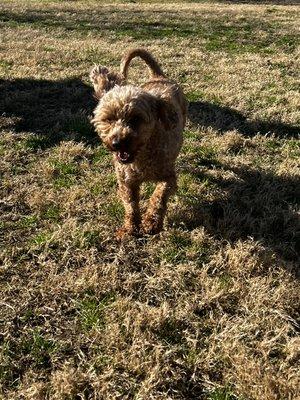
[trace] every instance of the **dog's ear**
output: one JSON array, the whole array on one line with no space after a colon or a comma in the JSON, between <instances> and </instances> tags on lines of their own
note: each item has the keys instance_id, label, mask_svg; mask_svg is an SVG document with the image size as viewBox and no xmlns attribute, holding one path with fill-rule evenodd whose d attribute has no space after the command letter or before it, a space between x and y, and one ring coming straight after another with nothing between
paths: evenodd
<instances>
[{"instance_id":1,"label":"dog's ear","mask_svg":"<svg viewBox=\"0 0 300 400\"><path fill-rule=\"evenodd\" d=\"M157 112L159 121L160 121L166 130L170 130L174 128L178 123L178 114L174 106L165 100L163 99L159 99L157 103Z\"/></svg>"}]
</instances>

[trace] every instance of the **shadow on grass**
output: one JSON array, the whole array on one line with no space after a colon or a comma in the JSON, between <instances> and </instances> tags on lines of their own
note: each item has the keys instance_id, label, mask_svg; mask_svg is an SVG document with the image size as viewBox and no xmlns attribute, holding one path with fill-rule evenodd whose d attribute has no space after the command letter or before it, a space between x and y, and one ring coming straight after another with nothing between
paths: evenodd
<instances>
[{"instance_id":1,"label":"shadow on grass","mask_svg":"<svg viewBox=\"0 0 300 400\"><path fill-rule=\"evenodd\" d=\"M223 133L224 132L235 129L243 135L247 137L251 137L258 133L265 135L268 134L274 134L277 138L300 137L300 126L294 126L279 122L265 121L260 120L252 121L248 121L246 116L239 112L231 108L210 103L203 101L195 101L189 103L189 117L191 122L196 125L200 125L206 127L211 127Z\"/></svg>"},{"instance_id":2,"label":"shadow on grass","mask_svg":"<svg viewBox=\"0 0 300 400\"><path fill-rule=\"evenodd\" d=\"M0 79L0 90L1 94L0 103L0 126L7 128L16 132L29 132L41 136L37 144L42 148L46 148L54 145L58 143L62 140L69 140L81 141L91 144L96 144L99 140L90 123L89 118L96 103L93 97L93 93L92 88L85 84L78 78L71 78L64 80L57 81L45 80L23 79L6 80Z\"/></svg>"},{"instance_id":3,"label":"shadow on grass","mask_svg":"<svg viewBox=\"0 0 300 400\"><path fill-rule=\"evenodd\" d=\"M109 38L114 41L118 38L128 37L139 40L153 40L165 38L190 38L197 37L204 40L203 47L208 51L226 51L230 53L242 53L246 52L255 53L266 53L270 54L275 52L274 46L286 52L291 53L297 48L297 35L292 32L287 34L278 30L276 26L263 18L241 18L237 21L225 12L223 15L211 13L203 17L195 13L194 16L181 10L180 15L174 11L130 9L124 9L111 5L109 9L99 9L95 10L89 9L79 11L71 8L58 11L50 8L46 10L28 9L24 12L17 12L3 9L0 13L0 23L13 28L23 26L49 30L53 33L57 28L59 36L67 33L83 35L91 33ZM264 35L257 33L263 31Z\"/></svg>"},{"instance_id":4,"label":"shadow on grass","mask_svg":"<svg viewBox=\"0 0 300 400\"><path fill-rule=\"evenodd\" d=\"M179 216L188 228L193 229L199 226L204 226L209 233L220 238L233 242L250 237L261 242L285 260L300 264L300 219L298 213L300 202L300 177L277 176L269 172L242 167L223 165L213 160L208 160L208 167L219 168L235 174L235 178L230 181L221 178L217 179L203 172L201 167L206 164L204 159L200 164L192 156L184 161L184 169L200 182L205 180L213 184L223 191L214 200L208 201L196 196L187 199L185 208ZM221 133L234 129L247 138L259 133L265 135L269 134L279 138L298 138L300 134L300 126L293 126L279 122L255 121L249 121L245 115L231 108L200 101L194 101L189 104L189 118L192 123L206 128L211 127ZM293 271L299 277L299 269Z\"/></svg>"},{"instance_id":5,"label":"shadow on grass","mask_svg":"<svg viewBox=\"0 0 300 400\"><path fill-rule=\"evenodd\" d=\"M271 173L248 168L219 164L215 167L234 174L234 178L230 180L221 177L216 178L202 171L202 168L194 168L190 159L185 161L186 165L185 170L193 175L200 182L205 180L217 186L217 192L212 200L203 199L201 195L191 196L184 199L184 205L175 217L178 223L183 222L187 229L194 229L203 225L208 233L220 239L225 239L232 243L249 238L259 241L291 266L291 270L299 279L300 253L300 220L298 212L300 203L300 177L277 176Z\"/></svg>"},{"instance_id":6,"label":"shadow on grass","mask_svg":"<svg viewBox=\"0 0 300 400\"><path fill-rule=\"evenodd\" d=\"M300 223L297 211L300 201L300 177L277 176L268 172L219 164L214 165L215 168L221 168L235 174L235 179L230 181L205 174L194 159L190 157L184 161L186 171L194 175L200 183L204 178L221 189L222 193L209 202L200 196L185 197L185 205L177 212L176 220L183 221L188 229L193 229L198 226L204 226L209 233L232 242L250 237L260 241L273 250L285 260L295 262L300 257ZM38 145L42 148L53 146L61 140L76 140L91 144L98 143L98 138L89 122L88 115L92 113L95 103L92 94L92 89L77 78L59 81L18 79L14 80L0 80L0 90L3 95L0 100L1 124L3 120L10 121L15 132L30 132L43 136ZM256 132L252 123L248 123L243 115L231 109L201 102L193 102L191 106L191 120L205 126L211 126L222 131L235 128L245 135L251 135ZM267 132L272 132L279 136L296 136L297 128L281 124L258 122Z\"/></svg>"}]
</instances>

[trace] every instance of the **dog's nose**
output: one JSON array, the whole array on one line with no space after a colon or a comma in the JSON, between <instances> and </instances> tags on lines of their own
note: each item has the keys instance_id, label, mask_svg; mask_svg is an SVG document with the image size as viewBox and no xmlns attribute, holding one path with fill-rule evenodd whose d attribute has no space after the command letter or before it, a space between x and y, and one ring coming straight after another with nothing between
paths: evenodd
<instances>
[{"instance_id":1,"label":"dog's nose","mask_svg":"<svg viewBox=\"0 0 300 400\"><path fill-rule=\"evenodd\" d=\"M121 143L120 139L116 138L115 137L112 141L111 145L112 145L113 150L119 150L120 148Z\"/></svg>"}]
</instances>

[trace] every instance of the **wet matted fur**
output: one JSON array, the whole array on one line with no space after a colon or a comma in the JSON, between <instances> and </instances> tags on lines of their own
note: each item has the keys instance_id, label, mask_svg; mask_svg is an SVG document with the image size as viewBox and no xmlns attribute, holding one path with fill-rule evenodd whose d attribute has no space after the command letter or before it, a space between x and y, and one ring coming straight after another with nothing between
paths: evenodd
<instances>
[{"instance_id":1,"label":"wet matted fur","mask_svg":"<svg viewBox=\"0 0 300 400\"><path fill-rule=\"evenodd\" d=\"M113 152L113 160L117 176L120 196L123 202L125 210L125 219L123 227L118 230L118 237L140 233L154 234L161 231L169 197L176 191L176 182L175 161L181 148L183 138L182 134L186 119L187 102L181 89L178 84L166 78L159 65L149 52L143 49L133 49L126 54L121 63L120 73L109 71L107 67L95 66L91 72L90 76L94 86L95 96L100 100L94 112L93 123L104 144ZM146 63L150 73L150 80L140 87L125 84L130 62L134 57L141 57ZM146 211L142 219L140 214L139 199L140 184L151 181L157 184Z\"/></svg>"}]
</instances>

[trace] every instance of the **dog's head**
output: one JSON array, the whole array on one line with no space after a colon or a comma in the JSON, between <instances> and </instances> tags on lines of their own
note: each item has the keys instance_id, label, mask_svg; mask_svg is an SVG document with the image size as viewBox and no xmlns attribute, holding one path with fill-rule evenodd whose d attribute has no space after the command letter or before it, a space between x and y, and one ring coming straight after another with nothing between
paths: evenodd
<instances>
[{"instance_id":1,"label":"dog's head","mask_svg":"<svg viewBox=\"0 0 300 400\"><path fill-rule=\"evenodd\" d=\"M143 148L150 138L157 127L157 123L161 123L165 126L175 121L174 110L170 111L166 102L136 87L130 86L125 86L121 87L115 87L104 95L95 110L93 122L97 132L108 149L116 153L118 161L125 164L133 162L138 152Z\"/></svg>"}]
</instances>

